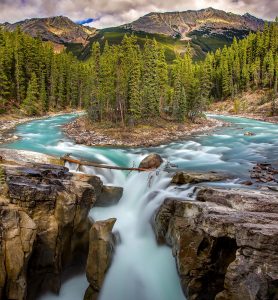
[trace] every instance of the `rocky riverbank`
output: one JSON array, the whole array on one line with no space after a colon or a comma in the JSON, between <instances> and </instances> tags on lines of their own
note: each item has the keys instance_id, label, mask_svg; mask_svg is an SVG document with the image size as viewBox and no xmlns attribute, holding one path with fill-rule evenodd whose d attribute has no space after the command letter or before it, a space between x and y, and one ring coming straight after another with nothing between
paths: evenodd
<instances>
[{"instance_id":1,"label":"rocky riverbank","mask_svg":"<svg viewBox=\"0 0 278 300\"><path fill-rule=\"evenodd\" d=\"M154 227L158 241L166 243L172 247L184 292L188 299L209 300L252 300L257 299L266 300L278 298L278 271L277 267L278 259L278 193L230 189L201 188L198 192L196 201L182 201L175 199L167 199L155 215Z\"/></svg>"},{"instance_id":2,"label":"rocky riverbank","mask_svg":"<svg viewBox=\"0 0 278 300\"><path fill-rule=\"evenodd\" d=\"M156 146L178 140L185 138L191 135L209 131L210 131L225 124L223 122L213 119L199 119L197 123L179 124L163 120L153 120L148 123L139 125L134 127L128 127L124 128L120 127L110 126L106 124L92 124L85 115L71 122L63 127L65 134L75 141L78 144L83 144L89 146L106 146L129 147L147 147Z\"/></svg>"},{"instance_id":3,"label":"rocky riverbank","mask_svg":"<svg viewBox=\"0 0 278 300\"><path fill-rule=\"evenodd\" d=\"M209 113L222 115L243 117L260 121L268 122L278 124L278 98L274 99L272 97L268 90L257 90L255 91L251 91L245 92L238 98L234 99L228 98L227 100L215 102L211 104L209 109Z\"/></svg>"}]
</instances>

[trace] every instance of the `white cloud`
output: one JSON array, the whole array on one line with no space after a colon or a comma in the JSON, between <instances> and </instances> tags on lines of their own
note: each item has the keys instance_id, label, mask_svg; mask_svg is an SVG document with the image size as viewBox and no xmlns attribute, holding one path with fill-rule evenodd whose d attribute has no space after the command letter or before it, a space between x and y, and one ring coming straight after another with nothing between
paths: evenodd
<instances>
[{"instance_id":1,"label":"white cloud","mask_svg":"<svg viewBox=\"0 0 278 300\"><path fill-rule=\"evenodd\" d=\"M167 11L179 11L191 9L192 10L204 8L211 6L215 8L242 14L248 12L262 18L270 19L274 19L278 11L278 1L274 0L267 0L263 1L259 0L175 0L171 1L167 0L0 0L0 22L13 22L34 17L44 17L58 15L64 15L74 20L78 20L88 18L101 18L90 25L100 28L114 26L130 22L152 11L160 12Z\"/></svg>"}]
</instances>

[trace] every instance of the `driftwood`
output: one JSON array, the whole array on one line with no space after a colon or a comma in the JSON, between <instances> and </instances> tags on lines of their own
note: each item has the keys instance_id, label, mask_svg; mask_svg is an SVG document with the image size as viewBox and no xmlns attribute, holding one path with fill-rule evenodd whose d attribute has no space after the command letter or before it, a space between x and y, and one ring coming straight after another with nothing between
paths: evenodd
<instances>
[{"instance_id":1,"label":"driftwood","mask_svg":"<svg viewBox=\"0 0 278 300\"><path fill-rule=\"evenodd\" d=\"M84 161L72 158L70 156L66 155L60 158L60 159L65 162L74 163L80 166L82 165L87 166L91 166L96 168L100 168L114 170L124 170L129 171L146 172L153 171L153 169L137 168L131 168L125 167L113 166L101 164L94 162Z\"/></svg>"}]
</instances>

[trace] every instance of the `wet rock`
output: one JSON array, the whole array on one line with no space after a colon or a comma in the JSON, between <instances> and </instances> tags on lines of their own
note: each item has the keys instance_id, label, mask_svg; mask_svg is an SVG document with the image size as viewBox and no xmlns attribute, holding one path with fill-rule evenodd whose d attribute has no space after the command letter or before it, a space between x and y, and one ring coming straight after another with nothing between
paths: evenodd
<instances>
[{"instance_id":1,"label":"wet rock","mask_svg":"<svg viewBox=\"0 0 278 300\"><path fill-rule=\"evenodd\" d=\"M247 132L244 133L244 136L255 136L255 133L247 131Z\"/></svg>"},{"instance_id":2,"label":"wet rock","mask_svg":"<svg viewBox=\"0 0 278 300\"><path fill-rule=\"evenodd\" d=\"M112 260L114 244L112 230L115 223L117 219L110 219L108 220L95 222L90 230L90 234L89 242L90 240L88 259L87 258L86 274L90 285L86 292L84 299L89 300L97 299L98 294L101 288L104 281L105 275L108 270Z\"/></svg>"},{"instance_id":3,"label":"wet rock","mask_svg":"<svg viewBox=\"0 0 278 300\"><path fill-rule=\"evenodd\" d=\"M111 206L117 204L122 197L123 193L123 188L121 187L107 186L103 186L102 191L99 197L98 196L95 205L97 207L102 207Z\"/></svg>"},{"instance_id":4,"label":"wet rock","mask_svg":"<svg viewBox=\"0 0 278 300\"><path fill-rule=\"evenodd\" d=\"M250 186L253 185L252 181L245 180L245 181L238 182L242 185Z\"/></svg>"},{"instance_id":5,"label":"wet rock","mask_svg":"<svg viewBox=\"0 0 278 300\"><path fill-rule=\"evenodd\" d=\"M99 178L95 176L90 176L79 174L72 175L67 168L61 166L40 164L30 164L23 166L5 166L6 176L6 181L8 189L9 202L20 209L25 211L37 226L37 230L36 239L33 246L33 250L28 263L28 299L36 299L36 295L37 291L47 289L55 292L59 292L61 281L61 272L67 265L71 264L77 255L87 255L89 243L89 230L91 226L88 216L89 212L100 193L103 185Z\"/></svg>"},{"instance_id":6,"label":"wet rock","mask_svg":"<svg viewBox=\"0 0 278 300\"><path fill-rule=\"evenodd\" d=\"M268 186L267 188L270 190L277 192L278 192L278 187L276 186Z\"/></svg>"},{"instance_id":7,"label":"wet rock","mask_svg":"<svg viewBox=\"0 0 278 300\"><path fill-rule=\"evenodd\" d=\"M268 163L257 163L250 172L250 177L251 179L256 180L256 182L264 183L273 182L278 182L278 176L277 178L278 172L278 170Z\"/></svg>"},{"instance_id":8,"label":"wet rock","mask_svg":"<svg viewBox=\"0 0 278 300\"><path fill-rule=\"evenodd\" d=\"M226 179L229 177L226 175L212 172L204 173L191 172L187 172L183 171L185 172L177 172L172 179L171 183L174 184L180 185L187 184L197 184L203 182L210 182L221 181Z\"/></svg>"},{"instance_id":9,"label":"wet rock","mask_svg":"<svg viewBox=\"0 0 278 300\"><path fill-rule=\"evenodd\" d=\"M33 249L33 245L36 237L37 227L33 220L22 210L1 200L0 211L0 299L16 299L20 300L26 298L27 290L27 268L29 259Z\"/></svg>"},{"instance_id":10,"label":"wet rock","mask_svg":"<svg viewBox=\"0 0 278 300\"><path fill-rule=\"evenodd\" d=\"M139 168L150 169L155 169L160 167L163 162L163 160L161 156L157 154L153 153L144 158L139 165Z\"/></svg>"},{"instance_id":11,"label":"wet rock","mask_svg":"<svg viewBox=\"0 0 278 300\"><path fill-rule=\"evenodd\" d=\"M154 228L159 242L163 241L172 246L173 254L176 258L178 270L181 279L181 283L187 299L199 299L208 300L212 299L225 300L231 299L236 300L244 299L249 300L261 299L263 300L274 299L278 298L278 271L277 267L278 259L278 212L277 208L278 198L276 193L235 189L228 190L209 188L205 188L200 190L197 196L197 201L182 201L175 199L167 199L156 214Z\"/></svg>"}]
</instances>

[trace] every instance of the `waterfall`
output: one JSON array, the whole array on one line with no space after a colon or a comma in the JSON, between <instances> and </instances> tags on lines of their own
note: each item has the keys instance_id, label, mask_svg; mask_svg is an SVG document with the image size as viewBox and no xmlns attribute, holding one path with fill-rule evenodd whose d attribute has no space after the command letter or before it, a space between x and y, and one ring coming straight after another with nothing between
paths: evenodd
<instances>
[{"instance_id":1,"label":"waterfall","mask_svg":"<svg viewBox=\"0 0 278 300\"><path fill-rule=\"evenodd\" d=\"M151 223L155 212L166 198L171 197L185 197L192 193L192 188L185 186L182 188L176 188L169 186L170 178L167 173L162 170L141 173L133 172L128 174L121 171L103 170L90 167L83 167L83 171L89 174L99 175L106 184L118 186L123 186L124 192L122 197L118 204L111 207L95 207L91 210L90 215L95 221L107 219L113 217L118 218L113 230L118 239L112 264L105 280L100 296L100 300L127 300L131 299L140 300L156 299L163 300L167 300L171 299L176 300L185 299L181 289L177 272L174 258L169 247L157 244ZM76 167L70 166L71 170Z\"/></svg>"}]
</instances>

